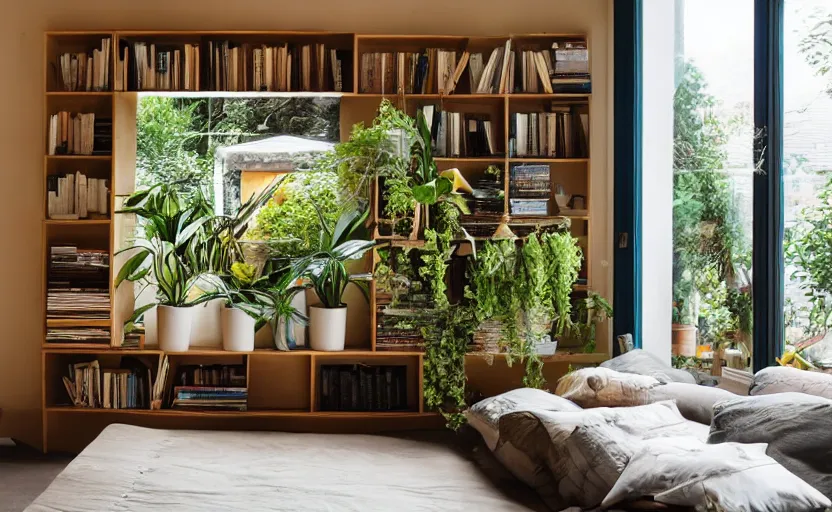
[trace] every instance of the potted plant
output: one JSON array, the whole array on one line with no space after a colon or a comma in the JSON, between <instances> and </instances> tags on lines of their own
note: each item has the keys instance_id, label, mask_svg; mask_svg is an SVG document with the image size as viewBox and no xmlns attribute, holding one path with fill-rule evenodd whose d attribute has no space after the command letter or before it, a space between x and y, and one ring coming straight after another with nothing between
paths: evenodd
<instances>
[{"instance_id":1,"label":"potted plant","mask_svg":"<svg viewBox=\"0 0 832 512\"><path fill-rule=\"evenodd\" d=\"M247 263L236 262L231 265L230 274L226 278L226 287L225 306L222 310L221 317L221 325L223 349L229 351L245 352L254 350L254 338L258 323L263 317L263 309L255 292L258 283L264 281L262 277L258 279L256 275L257 270L255 266Z\"/></svg>"},{"instance_id":2,"label":"potted plant","mask_svg":"<svg viewBox=\"0 0 832 512\"><path fill-rule=\"evenodd\" d=\"M576 307L576 314L577 318L574 324L575 333L581 339L584 344L584 351L587 353L594 353L596 346L596 339L597 325L613 317L613 310L609 302L596 292L590 291L586 298L577 302Z\"/></svg>"},{"instance_id":3,"label":"potted plant","mask_svg":"<svg viewBox=\"0 0 832 512\"><path fill-rule=\"evenodd\" d=\"M310 307L310 345L312 349L324 351L338 351L344 349L346 329L347 308L342 299L347 285L354 282L368 296L367 285L351 276L346 267L347 261L359 259L375 245L373 240L352 239L362 230L369 211L365 208L354 208L344 211L340 216L334 228L330 228L324 220L318 209L322 229L319 251L295 261L294 268L298 276L307 278L321 303Z\"/></svg>"},{"instance_id":4,"label":"potted plant","mask_svg":"<svg viewBox=\"0 0 832 512\"><path fill-rule=\"evenodd\" d=\"M258 290L254 292L262 308L263 316L267 319L271 329L274 343L276 349L286 351L297 348L295 333L295 326L308 326L308 317L296 307L295 297L308 287L302 281L294 267L288 266L277 271L271 276L268 290Z\"/></svg>"}]
</instances>

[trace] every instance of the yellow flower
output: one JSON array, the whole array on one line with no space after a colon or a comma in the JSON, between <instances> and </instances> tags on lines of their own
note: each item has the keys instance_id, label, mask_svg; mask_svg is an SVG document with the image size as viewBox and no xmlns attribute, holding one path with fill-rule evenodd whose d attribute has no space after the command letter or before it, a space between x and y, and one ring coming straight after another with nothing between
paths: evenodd
<instances>
[{"instance_id":1,"label":"yellow flower","mask_svg":"<svg viewBox=\"0 0 832 512\"><path fill-rule=\"evenodd\" d=\"M248 285L252 283L255 277L256 268L253 265L241 262L234 262L231 267L231 273L241 284Z\"/></svg>"}]
</instances>

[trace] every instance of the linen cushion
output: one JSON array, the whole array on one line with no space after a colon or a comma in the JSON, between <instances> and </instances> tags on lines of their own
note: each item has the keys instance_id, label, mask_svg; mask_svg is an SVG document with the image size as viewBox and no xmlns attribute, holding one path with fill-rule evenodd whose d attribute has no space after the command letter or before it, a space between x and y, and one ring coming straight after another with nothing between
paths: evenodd
<instances>
[{"instance_id":1,"label":"linen cushion","mask_svg":"<svg viewBox=\"0 0 832 512\"><path fill-rule=\"evenodd\" d=\"M645 441L632 457L618 480L603 501L602 506L606 508L625 501L643 497L652 497L655 501L670 505L695 507L699 510L750 511L761 512L795 512L821 510L830 505L830 501L817 490L791 473L765 453L766 444L724 443L720 445L709 445L689 437L655 439Z\"/></svg>"},{"instance_id":2,"label":"linen cushion","mask_svg":"<svg viewBox=\"0 0 832 512\"><path fill-rule=\"evenodd\" d=\"M832 499L832 400L800 393L781 393L781 394L744 397L718 403L714 409L714 417L708 443L738 442L743 443L768 443L767 454L793 473L817 489L828 497Z\"/></svg>"},{"instance_id":3,"label":"linen cushion","mask_svg":"<svg viewBox=\"0 0 832 512\"><path fill-rule=\"evenodd\" d=\"M602 407L621 407L643 405L650 403L649 389L659 385L658 381L652 377L619 372L601 367L596 368L584 368L570 373L559 379L555 393L585 408Z\"/></svg>"},{"instance_id":4,"label":"linen cushion","mask_svg":"<svg viewBox=\"0 0 832 512\"><path fill-rule=\"evenodd\" d=\"M494 397L487 398L471 406L466 413L467 422L479 432L489 449L493 451L499 439L499 420L501 416L516 411L532 409L555 411L579 411L580 407L566 399L541 390L530 388L519 388Z\"/></svg>"},{"instance_id":5,"label":"linen cushion","mask_svg":"<svg viewBox=\"0 0 832 512\"><path fill-rule=\"evenodd\" d=\"M507 414L500 418L500 441L494 453L519 479L535 489L551 509L560 510L569 506L593 507L599 505L623 470L639 441L659 436L696 436L698 431L692 429L671 401L627 408L599 408L574 412L526 411Z\"/></svg>"},{"instance_id":6,"label":"linen cushion","mask_svg":"<svg viewBox=\"0 0 832 512\"><path fill-rule=\"evenodd\" d=\"M640 349L635 349L601 363L600 366L624 373L629 373L648 376L655 378L661 383L679 382L693 384L697 383L696 379L692 374L687 371L673 368L668 362L663 360L654 354Z\"/></svg>"},{"instance_id":7,"label":"linen cushion","mask_svg":"<svg viewBox=\"0 0 832 512\"><path fill-rule=\"evenodd\" d=\"M674 400L681 413L686 419L709 425L713 416L713 405L719 401L733 399L739 396L729 391L717 388L690 384L672 382L667 384L654 387L649 390L650 401Z\"/></svg>"}]
</instances>

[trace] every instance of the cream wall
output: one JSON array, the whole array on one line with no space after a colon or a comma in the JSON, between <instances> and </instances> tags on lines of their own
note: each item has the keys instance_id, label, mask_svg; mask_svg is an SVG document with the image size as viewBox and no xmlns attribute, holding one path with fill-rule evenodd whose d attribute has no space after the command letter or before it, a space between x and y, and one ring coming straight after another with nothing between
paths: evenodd
<instances>
[{"instance_id":1,"label":"cream wall","mask_svg":"<svg viewBox=\"0 0 832 512\"><path fill-rule=\"evenodd\" d=\"M180 0L32 0L17 2L6 0L0 22L0 109L3 121L0 125L0 180L0 225L6 241L0 258L0 408L5 409L0 423L0 437L12 436L39 447L41 440L40 350L42 323L41 227L43 187L43 32L50 30L179 30L324 30L372 33L403 33L485 35L549 32L588 33L592 50L594 84L592 140L593 181L592 202L593 286L610 298L611 268L605 264L610 255L611 193L608 176L611 134L603 121L609 119L611 100L610 45L612 0L424 0L418 2L355 0L307 0L295 2L268 0L205 0L188 2Z\"/></svg>"}]
</instances>

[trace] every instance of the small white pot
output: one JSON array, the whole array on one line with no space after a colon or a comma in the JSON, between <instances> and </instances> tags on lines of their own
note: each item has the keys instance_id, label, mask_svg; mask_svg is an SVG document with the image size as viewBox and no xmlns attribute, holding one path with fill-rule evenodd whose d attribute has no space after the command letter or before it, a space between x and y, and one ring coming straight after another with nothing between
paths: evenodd
<instances>
[{"instance_id":1,"label":"small white pot","mask_svg":"<svg viewBox=\"0 0 832 512\"><path fill-rule=\"evenodd\" d=\"M255 319L241 310L233 307L225 307L222 311L222 333L223 347L225 351L246 352L254 351L255 326Z\"/></svg>"},{"instance_id":2,"label":"small white pot","mask_svg":"<svg viewBox=\"0 0 832 512\"><path fill-rule=\"evenodd\" d=\"M167 352L184 352L189 349L193 309L192 307L176 307L161 305L157 307L157 338L160 350Z\"/></svg>"},{"instance_id":3,"label":"small white pot","mask_svg":"<svg viewBox=\"0 0 832 512\"><path fill-rule=\"evenodd\" d=\"M336 308L326 308L320 305L310 306L309 325L309 336L310 346L313 350L322 351L340 351L344 350L347 314L347 305Z\"/></svg>"}]
</instances>

